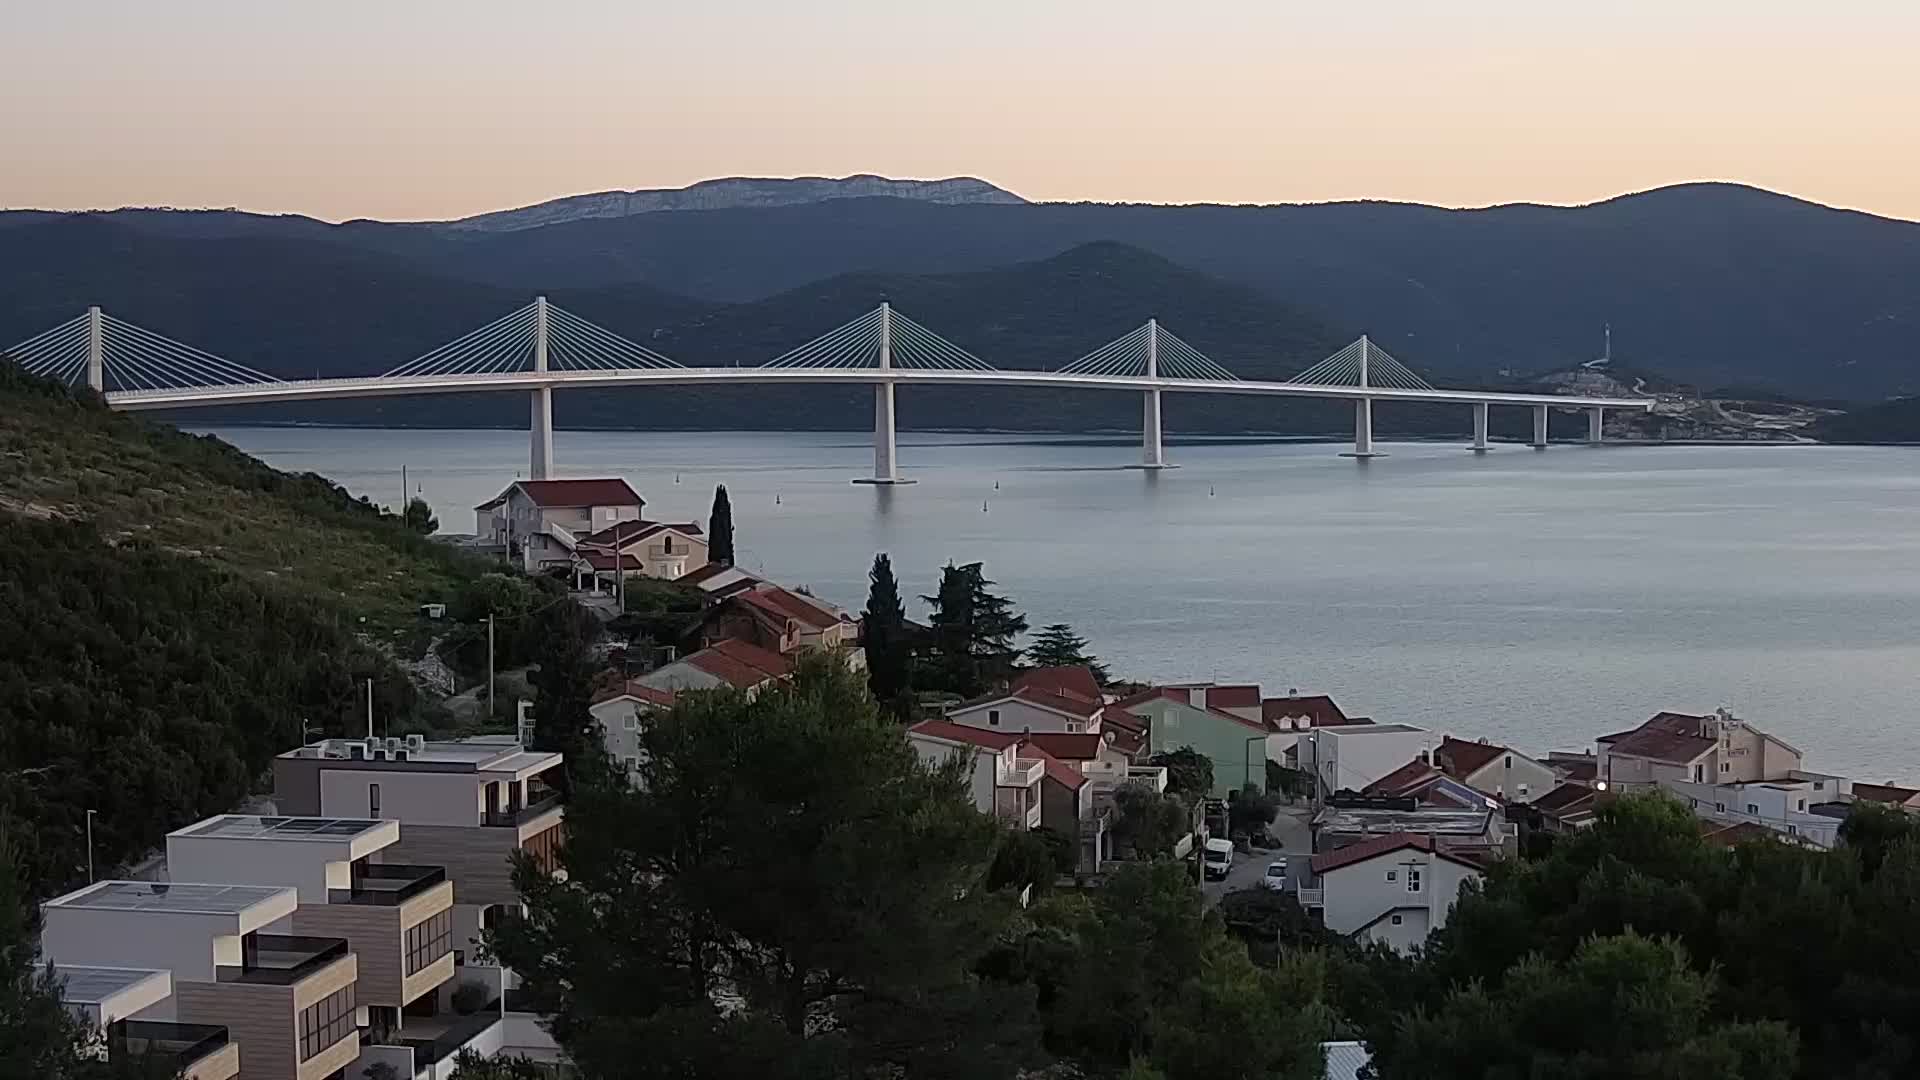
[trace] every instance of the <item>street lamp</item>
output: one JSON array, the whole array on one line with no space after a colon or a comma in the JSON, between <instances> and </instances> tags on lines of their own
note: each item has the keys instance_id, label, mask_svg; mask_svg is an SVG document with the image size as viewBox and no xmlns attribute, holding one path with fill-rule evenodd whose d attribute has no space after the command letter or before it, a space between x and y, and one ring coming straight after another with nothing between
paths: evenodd
<instances>
[{"instance_id":1,"label":"street lamp","mask_svg":"<svg viewBox=\"0 0 1920 1080\"><path fill-rule=\"evenodd\" d=\"M89 884L94 883L95 877L93 831L93 820L98 811L88 808L85 813L87 858L87 875Z\"/></svg>"}]
</instances>

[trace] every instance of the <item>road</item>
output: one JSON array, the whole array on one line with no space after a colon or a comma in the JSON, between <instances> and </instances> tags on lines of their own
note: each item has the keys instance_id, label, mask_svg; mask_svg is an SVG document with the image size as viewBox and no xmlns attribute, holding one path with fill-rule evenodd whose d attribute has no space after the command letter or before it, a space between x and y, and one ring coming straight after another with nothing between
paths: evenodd
<instances>
[{"instance_id":1,"label":"road","mask_svg":"<svg viewBox=\"0 0 1920 1080\"><path fill-rule=\"evenodd\" d=\"M1268 863L1284 857L1291 862L1309 857L1311 853L1310 809L1303 806L1285 806L1270 829L1281 842L1281 848L1270 852L1255 851L1250 854L1237 854L1226 880L1202 880L1202 890L1206 905L1211 908L1227 893L1241 889L1257 887L1264 876Z\"/></svg>"}]
</instances>

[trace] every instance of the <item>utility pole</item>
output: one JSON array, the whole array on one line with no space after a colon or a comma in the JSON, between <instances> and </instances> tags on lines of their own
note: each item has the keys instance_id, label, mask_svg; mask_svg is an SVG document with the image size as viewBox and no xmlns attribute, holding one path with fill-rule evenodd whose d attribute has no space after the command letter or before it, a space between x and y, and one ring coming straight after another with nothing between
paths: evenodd
<instances>
[{"instance_id":1,"label":"utility pole","mask_svg":"<svg viewBox=\"0 0 1920 1080\"><path fill-rule=\"evenodd\" d=\"M95 882L94 846L93 833L93 820L98 811L89 808L85 813L87 856L87 878L90 885Z\"/></svg>"},{"instance_id":2,"label":"utility pole","mask_svg":"<svg viewBox=\"0 0 1920 1080\"><path fill-rule=\"evenodd\" d=\"M403 462L402 469L402 496L399 509L400 515L404 521L409 501L408 493L407 474L407 467Z\"/></svg>"},{"instance_id":3,"label":"utility pole","mask_svg":"<svg viewBox=\"0 0 1920 1080\"><path fill-rule=\"evenodd\" d=\"M625 580L624 557L624 529L616 528L615 558L617 603L619 614L625 614Z\"/></svg>"},{"instance_id":4,"label":"utility pole","mask_svg":"<svg viewBox=\"0 0 1920 1080\"><path fill-rule=\"evenodd\" d=\"M373 680L370 676L366 681L367 731L367 737L370 741L375 737L374 716L374 699Z\"/></svg>"},{"instance_id":5,"label":"utility pole","mask_svg":"<svg viewBox=\"0 0 1920 1080\"><path fill-rule=\"evenodd\" d=\"M495 710L494 692L495 674L494 676L495 658L494 616L490 612L487 618L488 668L486 691L487 709L487 717L490 722Z\"/></svg>"}]
</instances>

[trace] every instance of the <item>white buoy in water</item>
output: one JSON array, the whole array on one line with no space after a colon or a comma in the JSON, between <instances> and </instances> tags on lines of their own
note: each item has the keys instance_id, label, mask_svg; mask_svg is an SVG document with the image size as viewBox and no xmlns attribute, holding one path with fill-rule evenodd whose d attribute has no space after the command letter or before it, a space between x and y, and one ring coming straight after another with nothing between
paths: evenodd
<instances>
[{"instance_id":1,"label":"white buoy in water","mask_svg":"<svg viewBox=\"0 0 1920 1080\"><path fill-rule=\"evenodd\" d=\"M1209 492L1210 497L1215 495L1215 489L1213 485L1210 485Z\"/></svg>"},{"instance_id":2,"label":"white buoy in water","mask_svg":"<svg viewBox=\"0 0 1920 1080\"><path fill-rule=\"evenodd\" d=\"M983 513L988 511L988 502L985 500L983 500L982 509Z\"/></svg>"},{"instance_id":3,"label":"white buoy in water","mask_svg":"<svg viewBox=\"0 0 1920 1080\"><path fill-rule=\"evenodd\" d=\"M779 505L781 502L781 496L777 494L776 497L776 505Z\"/></svg>"}]
</instances>

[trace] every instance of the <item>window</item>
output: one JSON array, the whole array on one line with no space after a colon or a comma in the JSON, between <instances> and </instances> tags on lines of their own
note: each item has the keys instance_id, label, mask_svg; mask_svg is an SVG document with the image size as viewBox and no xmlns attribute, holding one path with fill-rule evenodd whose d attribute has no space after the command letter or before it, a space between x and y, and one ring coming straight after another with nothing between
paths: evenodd
<instances>
[{"instance_id":1,"label":"window","mask_svg":"<svg viewBox=\"0 0 1920 1080\"><path fill-rule=\"evenodd\" d=\"M1746 805L1746 813L1757 815L1759 812L1759 807L1755 804L1750 803Z\"/></svg>"},{"instance_id":2,"label":"window","mask_svg":"<svg viewBox=\"0 0 1920 1080\"><path fill-rule=\"evenodd\" d=\"M563 824L555 824L537 835L527 838L520 847L544 870L550 873L558 869L558 849L562 839Z\"/></svg>"},{"instance_id":3,"label":"window","mask_svg":"<svg viewBox=\"0 0 1920 1080\"><path fill-rule=\"evenodd\" d=\"M1720 771L1724 773L1730 771L1730 762L1722 762L1720 765Z\"/></svg>"},{"instance_id":4,"label":"window","mask_svg":"<svg viewBox=\"0 0 1920 1080\"><path fill-rule=\"evenodd\" d=\"M1715 812L1725 812L1725 803L1715 802Z\"/></svg>"},{"instance_id":5,"label":"window","mask_svg":"<svg viewBox=\"0 0 1920 1080\"><path fill-rule=\"evenodd\" d=\"M405 975L412 975L435 963L450 951L450 911L441 911L405 931Z\"/></svg>"},{"instance_id":6,"label":"window","mask_svg":"<svg viewBox=\"0 0 1920 1080\"><path fill-rule=\"evenodd\" d=\"M304 1062L327 1050L356 1030L354 984L349 984L303 1010L300 1017L300 1060Z\"/></svg>"},{"instance_id":7,"label":"window","mask_svg":"<svg viewBox=\"0 0 1920 1080\"><path fill-rule=\"evenodd\" d=\"M1529 795L1530 785L1522 783L1517 786L1518 795L1523 798Z\"/></svg>"},{"instance_id":8,"label":"window","mask_svg":"<svg viewBox=\"0 0 1920 1080\"><path fill-rule=\"evenodd\" d=\"M1083 725L1077 721L1067 721L1065 725L1067 733L1080 733Z\"/></svg>"},{"instance_id":9,"label":"window","mask_svg":"<svg viewBox=\"0 0 1920 1080\"><path fill-rule=\"evenodd\" d=\"M1815 780L1813 784L1813 790L1820 791L1824 789L1824 781Z\"/></svg>"},{"instance_id":10,"label":"window","mask_svg":"<svg viewBox=\"0 0 1920 1080\"><path fill-rule=\"evenodd\" d=\"M1796 825L1789 824L1786 831L1791 836L1798 836Z\"/></svg>"},{"instance_id":11,"label":"window","mask_svg":"<svg viewBox=\"0 0 1920 1080\"><path fill-rule=\"evenodd\" d=\"M998 726L1000 723L1000 710L988 710L988 720L990 726Z\"/></svg>"},{"instance_id":12,"label":"window","mask_svg":"<svg viewBox=\"0 0 1920 1080\"><path fill-rule=\"evenodd\" d=\"M378 818L381 811L380 788L378 783L369 783L368 788L369 817Z\"/></svg>"},{"instance_id":13,"label":"window","mask_svg":"<svg viewBox=\"0 0 1920 1080\"><path fill-rule=\"evenodd\" d=\"M670 555L674 553L673 538L671 534L664 536L663 553Z\"/></svg>"},{"instance_id":14,"label":"window","mask_svg":"<svg viewBox=\"0 0 1920 1080\"><path fill-rule=\"evenodd\" d=\"M1409 866L1407 873L1406 889L1410 893L1417 893L1421 890L1422 878L1420 868Z\"/></svg>"},{"instance_id":15,"label":"window","mask_svg":"<svg viewBox=\"0 0 1920 1080\"><path fill-rule=\"evenodd\" d=\"M636 731L638 727L638 716L636 710L628 714L624 719L623 726L626 731Z\"/></svg>"},{"instance_id":16,"label":"window","mask_svg":"<svg viewBox=\"0 0 1920 1080\"><path fill-rule=\"evenodd\" d=\"M1397 880L1397 871L1392 870L1388 870L1385 876L1387 882L1393 882Z\"/></svg>"},{"instance_id":17,"label":"window","mask_svg":"<svg viewBox=\"0 0 1920 1080\"><path fill-rule=\"evenodd\" d=\"M1403 916L1399 914L1393 914L1391 917L1391 924L1397 926L1402 925L1403 921Z\"/></svg>"},{"instance_id":18,"label":"window","mask_svg":"<svg viewBox=\"0 0 1920 1080\"><path fill-rule=\"evenodd\" d=\"M1806 802L1804 799L1797 800L1796 809L1801 812L1805 812L1807 807Z\"/></svg>"},{"instance_id":19,"label":"window","mask_svg":"<svg viewBox=\"0 0 1920 1080\"><path fill-rule=\"evenodd\" d=\"M1512 769L1512 759L1511 755L1507 755L1504 759L1504 768L1508 769Z\"/></svg>"}]
</instances>

